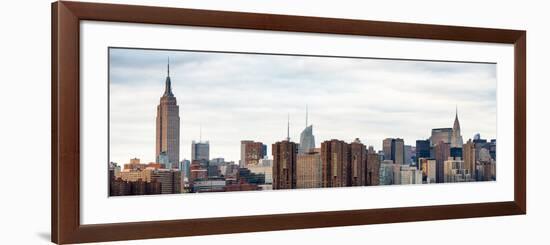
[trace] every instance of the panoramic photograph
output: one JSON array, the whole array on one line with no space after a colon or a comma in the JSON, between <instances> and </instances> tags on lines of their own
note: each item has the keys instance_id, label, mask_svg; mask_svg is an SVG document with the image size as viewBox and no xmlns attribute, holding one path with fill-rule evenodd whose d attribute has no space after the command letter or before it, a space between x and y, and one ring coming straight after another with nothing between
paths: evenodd
<instances>
[{"instance_id":1,"label":"panoramic photograph","mask_svg":"<svg viewBox=\"0 0 550 245\"><path fill-rule=\"evenodd\" d=\"M109 196L175 194L320 188L385 186L395 189L402 185L425 184L454 184L496 180L496 96L497 80L495 63L390 59L366 57L347 57L221 52L185 50L163 50L110 47L109 52L109 156L108 167Z\"/></svg>"}]
</instances>

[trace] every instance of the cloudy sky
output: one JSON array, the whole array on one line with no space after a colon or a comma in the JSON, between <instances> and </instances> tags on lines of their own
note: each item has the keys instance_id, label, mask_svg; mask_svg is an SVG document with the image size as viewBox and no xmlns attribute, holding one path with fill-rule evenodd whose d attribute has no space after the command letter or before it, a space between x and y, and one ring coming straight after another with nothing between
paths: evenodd
<instances>
[{"instance_id":1,"label":"cloudy sky","mask_svg":"<svg viewBox=\"0 0 550 245\"><path fill-rule=\"evenodd\" d=\"M364 143L380 150L383 139L389 137L404 138L405 144L414 145L416 140L429 138L432 128L452 127L457 105L464 140L471 139L474 133L480 133L483 138L494 138L496 134L496 65L492 64L323 57L199 52L125 49L111 48L110 56L110 160L122 164L134 157L142 158L142 162L155 161L155 126L156 108L164 90L167 58L170 57L170 72L173 90L180 108L180 158L190 159L192 140L198 140L202 129L202 140L210 140L210 157L221 157L238 162L240 154L240 140L262 141L270 147L267 154L271 154L270 145L285 138L287 131L287 114L290 114L290 136L292 141L299 142L299 135L305 126L305 109L307 103L309 110L309 122L313 127L317 148L323 140L340 139L348 142L358 138Z\"/></svg>"}]
</instances>

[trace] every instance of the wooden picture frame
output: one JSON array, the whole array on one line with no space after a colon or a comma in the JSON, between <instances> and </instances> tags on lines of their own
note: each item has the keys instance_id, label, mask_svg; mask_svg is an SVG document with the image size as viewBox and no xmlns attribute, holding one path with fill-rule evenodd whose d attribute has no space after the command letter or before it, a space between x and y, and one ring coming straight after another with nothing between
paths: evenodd
<instances>
[{"instance_id":1,"label":"wooden picture frame","mask_svg":"<svg viewBox=\"0 0 550 245\"><path fill-rule=\"evenodd\" d=\"M526 214L526 31L418 24L279 15L171 8L73 2L63 2L52 3L52 78L52 116L51 227L52 241L58 244L203 235L343 226L447 219ZM243 29L335 34L405 38L514 44L514 50L514 170L514 200L507 202L429 206L286 214L142 222L84 225L80 224L80 137L79 32L79 22L83 20L192 26L205 27L238 28Z\"/></svg>"}]
</instances>

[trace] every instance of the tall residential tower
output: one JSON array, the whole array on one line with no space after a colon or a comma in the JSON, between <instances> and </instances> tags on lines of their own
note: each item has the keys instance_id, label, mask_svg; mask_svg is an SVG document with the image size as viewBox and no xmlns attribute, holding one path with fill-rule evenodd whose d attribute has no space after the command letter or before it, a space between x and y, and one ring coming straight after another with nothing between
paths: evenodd
<instances>
[{"instance_id":1,"label":"tall residential tower","mask_svg":"<svg viewBox=\"0 0 550 245\"><path fill-rule=\"evenodd\" d=\"M276 190L277 189L295 189L297 184L296 173L297 158L298 148L298 144L290 141L289 130L290 126L289 119L288 117L287 126L287 136L285 140L272 144L272 153L273 157L272 170L272 188Z\"/></svg>"}]
</instances>

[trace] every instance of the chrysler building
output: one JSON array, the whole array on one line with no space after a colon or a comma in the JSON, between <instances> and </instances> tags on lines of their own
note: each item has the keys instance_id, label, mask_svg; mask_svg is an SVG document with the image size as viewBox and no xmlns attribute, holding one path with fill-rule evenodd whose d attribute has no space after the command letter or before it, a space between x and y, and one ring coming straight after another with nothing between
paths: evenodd
<instances>
[{"instance_id":1,"label":"chrysler building","mask_svg":"<svg viewBox=\"0 0 550 245\"><path fill-rule=\"evenodd\" d=\"M463 139L460 130L460 122L459 124L457 109L456 109L455 113L455 117L454 124L452 129L451 138L451 147L454 148L462 148L463 146Z\"/></svg>"}]
</instances>

